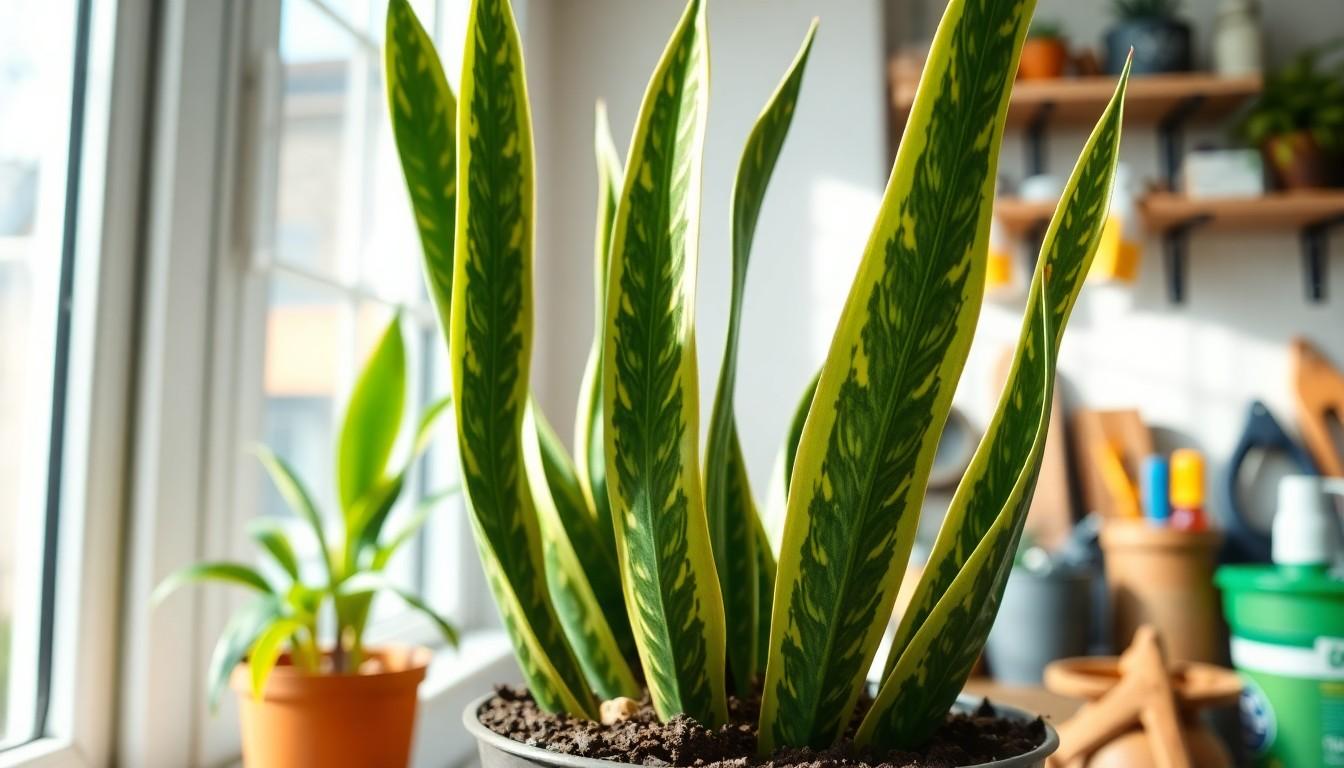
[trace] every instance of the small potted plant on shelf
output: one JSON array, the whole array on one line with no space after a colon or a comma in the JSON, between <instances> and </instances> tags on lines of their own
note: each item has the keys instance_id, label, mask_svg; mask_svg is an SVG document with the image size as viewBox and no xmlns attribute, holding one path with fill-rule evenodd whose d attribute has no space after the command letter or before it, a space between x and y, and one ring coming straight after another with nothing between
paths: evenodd
<instances>
[{"instance_id":1,"label":"small potted plant on shelf","mask_svg":"<svg viewBox=\"0 0 1344 768\"><path fill-rule=\"evenodd\" d=\"M1018 73L1019 78L1026 80L1044 80L1062 77L1069 59L1068 49L1062 27L1058 22L1036 21L1031 26L1022 50Z\"/></svg>"},{"instance_id":2,"label":"small potted plant on shelf","mask_svg":"<svg viewBox=\"0 0 1344 768\"><path fill-rule=\"evenodd\" d=\"M208 698L213 709L228 681L239 697L244 763L250 766L320 765L329 768L405 765L408 759L420 684L431 654L426 647L365 647L363 637L375 595L389 591L434 623L451 646L458 642L455 629L414 594L392 584L383 574L391 558L422 528L434 506L453 490L426 497L398 529L384 530L414 462L428 446L436 419L449 408L447 398L430 405L408 439L405 459L392 460L401 433L406 382L405 352L398 319L392 320L359 377L344 416L336 453L336 483L341 506L336 528L324 521L304 483L286 461L262 446L254 452L295 515L292 526L275 517L253 519L248 531L261 550L267 569L236 562L209 562L186 567L167 578L155 591L156 602L184 584L210 579L250 589L256 596L233 615L216 644L208 669ZM297 552L315 548L321 563L305 563Z\"/></svg>"},{"instance_id":3,"label":"small potted plant on shelf","mask_svg":"<svg viewBox=\"0 0 1344 768\"><path fill-rule=\"evenodd\" d=\"M1191 28L1177 16L1181 0L1111 0L1115 22L1107 31L1104 38L1107 71L1113 74L1121 71L1132 49L1132 73L1137 74L1152 74L1188 71L1191 67Z\"/></svg>"},{"instance_id":4,"label":"small potted plant on shelf","mask_svg":"<svg viewBox=\"0 0 1344 768\"><path fill-rule=\"evenodd\" d=\"M1250 145L1260 149L1277 187L1290 190L1336 186L1344 182L1344 58L1338 55L1344 48L1344 43L1302 51L1286 65L1266 77L1262 91L1238 126L1238 134ZM1326 64L1333 59L1333 66Z\"/></svg>"},{"instance_id":5,"label":"small potted plant on shelf","mask_svg":"<svg viewBox=\"0 0 1344 768\"><path fill-rule=\"evenodd\" d=\"M450 90L433 47L406 0L390 0L386 37L389 113L420 233L428 282L446 328L466 499L483 564L529 690L504 689L469 706L465 718L487 765L604 765L575 757L677 765L765 758L784 764L836 758L871 764L941 750L966 764L1037 765L1056 747L1048 725L1010 708L956 703L994 620L1041 463L1061 337L1104 226L1118 149L1126 73L1085 146L1045 236L1025 308L1021 340L997 411L959 487L875 687L867 680L910 556L929 472L981 306L994 181L1010 93L1034 3L951 0L935 37L877 219L819 377L798 408L802 429L784 450L787 508L781 547L770 545L752 497L734 419L737 338L751 242L768 184L796 111L815 26L746 139L732 197L732 289L729 324L702 464L694 315L703 150L709 89L705 2L690 0L649 82L625 162L618 157L599 112L595 340L581 388L572 460L529 397L533 301L534 187L532 127L520 41L509 0L473 0L459 96Z\"/></svg>"}]
</instances>

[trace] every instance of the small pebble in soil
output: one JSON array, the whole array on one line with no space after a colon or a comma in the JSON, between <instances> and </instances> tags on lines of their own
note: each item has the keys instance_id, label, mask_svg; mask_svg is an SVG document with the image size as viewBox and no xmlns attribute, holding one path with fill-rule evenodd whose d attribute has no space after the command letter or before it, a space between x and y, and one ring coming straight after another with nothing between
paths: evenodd
<instances>
[{"instance_id":1,"label":"small pebble in soil","mask_svg":"<svg viewBox=\"0 0 1344 768\"><path fill-rule=\"evenodd\" d=\"M629 719L640 710L640 701L626 697L618 697L613 699L601 702L599 716L600 722L605 725L612 725Z\"/></svg>"},{"instance_id":2,"label":"small pebble in soil","mask_svg":"<svg viewBox=\"0 0 1344 768\"><path fill-rule=\"evenodd\" d=\"M987 700L972 714L951 714L929 741L918 750L875 751L853 745L848 736L829 749L784 748L764 758L754 755L759 697L729 697L729 723L715 729L706 728L683 714L665 723L659 722L647 694L641 701L625 700L620 708L626 717L607 724L541 711L526 690L501 685L478 712L479 719L488 729L513 740L559 753L653 767L702 768L956 768L1020 755L1040 745L1044 739L1043 721L1022 722L998 718ZM871 702L861 701L851 726L851 733Z\"/></svg>"}]
</instances>

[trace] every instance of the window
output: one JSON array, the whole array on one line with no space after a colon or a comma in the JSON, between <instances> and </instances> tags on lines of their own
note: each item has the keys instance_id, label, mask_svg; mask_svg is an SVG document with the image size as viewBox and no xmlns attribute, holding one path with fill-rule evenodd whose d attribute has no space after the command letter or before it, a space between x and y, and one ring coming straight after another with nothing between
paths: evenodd
<instances>
[{"instance_id":1,"label":"window","mask_svg":"<svg viewBox=\"0 0 1344 768\"><path fill-rule=\"evenodd\" d=\"M408 355L408 411L414 415L448 390L446 360L437 322L421 274L420 249L386 113L381 42L386 2L283 0L280 7L274 95L277 118L261 141L270 145L259 156L274 164L259 175L270 187L258 198L269 202L260 213L260 239L251 261L267 293L261 371L258 438L288 460L306 481L323 510L335 510L333 461L342 410L360 366L394 311L400 308ZM440 429L436 443L418 469L389 525L389 530L423 498L449 483L455 448L448 429ZM454 584L426 573L423 545L406 548L388 568L394 579L428 596L441 607L456 598ZM395 600L382 599L375 604L374 631L433 641L433 635L405 628L415 622ZM293 515L261 471L253 469L261 513L285 518ZM461 522L461 504L448 503L439 510L428 534ZM421 20L432 30L438 11L432 3L418 3ZM309 562L318 563L314 547Z\"/></svg>"},{"instance_id":2,"label":"window","mask_svg":"<svg viewBox=\"0 0 1344 768\"><path fill-rule=\"evenodd\" d=\"M45 733L52 678L57 529L63 448L62 441L72 299L75 207L78 198L79 146L88 19L75 0L0 0L0 436L0 582L0 750L29 741Z\"/></svg>"}]
</instances>

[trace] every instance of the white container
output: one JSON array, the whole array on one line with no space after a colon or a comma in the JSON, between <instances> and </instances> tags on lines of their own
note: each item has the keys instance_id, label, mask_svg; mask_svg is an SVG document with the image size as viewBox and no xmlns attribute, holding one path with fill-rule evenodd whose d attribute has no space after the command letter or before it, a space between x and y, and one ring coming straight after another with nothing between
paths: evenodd
<instances>
[{"instance_id":1,"label":"white container","mask_svg":"<svg viewBox=\"0 0 1344 768\"><path fill-rule=\"evenodd\" d=\"M1256 149L1221 149L1195 151L1187 154L1182 165L1183 190L1188 197L1203 199L1258 197L1264 194L1265 190L1262 154Z\"/></svg>"},{"instance_id":2,"label":"white container","mask_svg":"<svg viewBox=\"0 0 1344 768\"><path fill-rule=\"evenodd\" d=\"M1328 496L1332 494L1344 497L1344 479L1328 478L1306 475L1292 475L1281 478L1278 488L1278 504L1272 527L1272 560L1278 566L1328 566L1344 552L1344 547L1341 543L1340 522Z\"/></svg>"},{"instance_id":3,"label":"white container","mask_svg":"<svg viewBox=\"0 0 1344 768\"><path fill-rule=\"evenodd\" d=\"M1215 23L1213 46L1214 69L1217 74L1228 77L1260 74L1263 67L1263 53L1259 10L1254 0L1223 0L1219 8Z\"/></svg>"}]
</instances>

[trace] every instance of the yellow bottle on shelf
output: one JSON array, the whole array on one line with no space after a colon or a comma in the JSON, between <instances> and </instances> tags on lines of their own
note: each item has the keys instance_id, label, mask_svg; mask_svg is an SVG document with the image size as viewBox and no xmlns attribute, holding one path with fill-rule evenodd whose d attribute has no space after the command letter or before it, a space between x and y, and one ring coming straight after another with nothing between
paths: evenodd
<instances>
[{"instance_id":1,"label":"yellow bottle on shelf","mask_svg":"<svg viewBox=\"0 0 1344 768\"><path fill-rule=\"evenodd\" d=\"M1014 283L1013 245L996 216L991 222L988 246L985 278L987 291L1002 291L1012 287Z\"/></svg>"},{"instance_id":2,"label":"yellow bottle on shelf","mask_svg":"<svg viewBox=\"0 0 1344 768\"><path fill-rule=\"evenodd\" d=\"M1105 224L1089 276L1093 280L1133 283L1137 279L1142 253L1142 234L1137 213L1137 199L1128 167L1121 162L1116 169L1109 215Z\"/></svg>"},{"instance_id":3,"label":"yellow bottle on shelf","mask_svg":"<svg viewBox=\"0 0 1344 768\"><path fill-rule=\"evenodd\" d=\"M1014 286L1015 274L1013 261L1015 249L1013 240L1005 231L996 212L991 217L985 277L985 286L987 291L993 293L1004 293ZM1001 180L996 180L995 195L997 200L1003 186Z\"/></svg>"}]
</instances>

